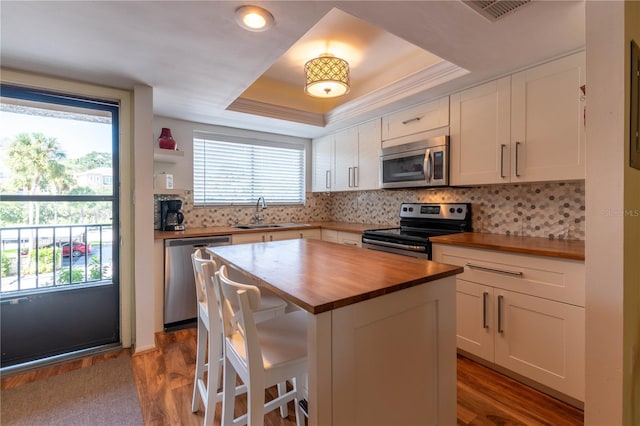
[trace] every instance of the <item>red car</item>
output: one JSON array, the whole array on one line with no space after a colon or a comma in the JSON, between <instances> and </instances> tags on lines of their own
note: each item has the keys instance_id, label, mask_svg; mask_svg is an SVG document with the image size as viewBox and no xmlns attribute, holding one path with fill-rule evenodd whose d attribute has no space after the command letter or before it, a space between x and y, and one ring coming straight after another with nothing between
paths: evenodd
<instances>
[{"instance_id":1,"label":"red car","mask_svg":"<svg viewBox=\"0 0 640 426\"><path fill-rule=\"evenodd\" d=\"M66 257L70 255L70 251L74 258L79 256L84 255L91 253L91 245L80 242L73 242L72 248L70 249L70 244L66 243L62 245L62 256Z\"/></svg>"}]
</instances>

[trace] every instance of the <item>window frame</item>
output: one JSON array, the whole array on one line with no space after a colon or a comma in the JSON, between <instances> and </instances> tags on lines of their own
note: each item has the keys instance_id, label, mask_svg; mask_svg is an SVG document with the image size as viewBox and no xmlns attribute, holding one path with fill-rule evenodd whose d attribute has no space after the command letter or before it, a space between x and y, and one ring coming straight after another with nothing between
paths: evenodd
<instances>
[{"instance_id":1,"label":"window frame","mask_svg":"<svg viewBox=\"0 0 640 426\"><path fill-rule=\"evenodd\" d=\"M251 206L255 205L255 200L243 202L211 201L198 202L196 195L196 169L195 165L196 159L201 157L197 154L196 145L196 139L212 142L234 143L252 146L268 147L289 149L299 151L302 153L300 165L302 167L300 187L301 191L301 200L298 202L286 202L279 200L269 199L268 194L263 195L267 198L267 204L275 206L286 206L291 207L304 206L306 203L306 195L308 183L308 144L302 140L298 141L292 140L274 140L267 137L263 138L249 137L209 132L193 131L193 152L192 167L193 189L193 208L223 207L240 206ZM290 137L281 135L272 135L284 139Z\"/></svg>"}]
</instances>

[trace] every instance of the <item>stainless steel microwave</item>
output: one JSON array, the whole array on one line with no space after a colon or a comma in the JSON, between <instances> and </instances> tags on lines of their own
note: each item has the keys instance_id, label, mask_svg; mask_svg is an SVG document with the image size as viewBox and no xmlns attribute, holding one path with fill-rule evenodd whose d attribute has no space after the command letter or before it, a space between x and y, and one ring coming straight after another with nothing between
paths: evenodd
<instances>
[{"instance_id":1,"label":"stainless steel microwave","mask_svg":"<svg viewBox=\"0 0 640 426\"><path fill-rule=\"evenodd\" d=\"M449 136L438 136L419 141L385 148L382 149L380 160L380 187L387 188L426 187L447 186L449 182Z\"/></svg>"}]
</instances>

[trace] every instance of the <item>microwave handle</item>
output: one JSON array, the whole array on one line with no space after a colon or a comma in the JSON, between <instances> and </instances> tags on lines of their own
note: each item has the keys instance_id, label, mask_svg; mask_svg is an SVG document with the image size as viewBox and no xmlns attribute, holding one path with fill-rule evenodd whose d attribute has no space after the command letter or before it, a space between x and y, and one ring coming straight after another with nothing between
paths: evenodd
<instances>
[{"instance_id":1,"label":"microwave handle","mask_svg":"<svg viewBox=\"0 0 640 426\"><path fill-rule=\"evenodd\" d=\"M427 183L431 183L432 173L432 161L430 149L426 149L424 163L423 167L425 171L425 178Z\"/></svg>"}]
</instances>

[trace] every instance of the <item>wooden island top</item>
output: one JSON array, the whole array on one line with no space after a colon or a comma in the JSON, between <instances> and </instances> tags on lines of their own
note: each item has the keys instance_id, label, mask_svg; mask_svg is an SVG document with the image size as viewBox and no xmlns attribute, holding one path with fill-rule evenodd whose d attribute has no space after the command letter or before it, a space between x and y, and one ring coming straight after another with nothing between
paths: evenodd
<instances>
[{"instance_id":1,"label":"wooden island top","mask_svg":"<svg viewBox=\"0 0 640 426\"><path fill-rule=\"evenodd\" d=\"M212 247L207 249L215 258L231 265L290 302L313 314L317 314L370 299L463 272L463 268L399 255L310 239L296 239L272 242Z\"/></svg>"}]
</instances>

